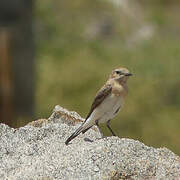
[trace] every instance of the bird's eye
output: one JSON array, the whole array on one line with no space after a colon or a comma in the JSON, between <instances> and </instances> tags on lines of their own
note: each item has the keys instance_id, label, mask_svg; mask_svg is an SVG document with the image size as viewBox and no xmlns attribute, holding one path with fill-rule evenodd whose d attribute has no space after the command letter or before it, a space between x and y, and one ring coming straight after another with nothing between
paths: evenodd
<instances>
[{"instance_id":1,"label":"bird's eye","mask_svg":"<svg viewBox=\"0 0 180 180\"><path fill-rule=\"evenodd\" d=\"M121 71L117 70L119 71L116 71L117 74L121 74Z\"/></svg>"}]
</instances>

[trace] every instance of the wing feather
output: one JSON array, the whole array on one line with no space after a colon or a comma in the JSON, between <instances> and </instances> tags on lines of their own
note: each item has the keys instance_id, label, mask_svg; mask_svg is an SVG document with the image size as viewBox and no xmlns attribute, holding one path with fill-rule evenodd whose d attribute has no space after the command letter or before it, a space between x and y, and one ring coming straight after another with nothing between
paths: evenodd
<instances>
[{"instance_id":1,"label":"wing feather","mask_svg":"<svg viewBox=\"0 0 180 180\"><path fill-rule=\"evenodd\" d=\"M86 120L88 119L95 108L101 104L106 97L110 94L112 90L112 86L109 84L104 85L106 86L102 86L104 87L100 89L97 94L91 106L90 112L88 114L86 118Z\"/></svg>"}]
</instances>

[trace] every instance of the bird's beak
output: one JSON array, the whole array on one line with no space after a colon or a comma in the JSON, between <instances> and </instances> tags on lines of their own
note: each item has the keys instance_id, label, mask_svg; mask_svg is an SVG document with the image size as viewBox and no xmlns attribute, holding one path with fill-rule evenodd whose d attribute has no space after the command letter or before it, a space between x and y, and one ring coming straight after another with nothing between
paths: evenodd
<instances>
[{"instance_id":1,"label":"bird's beak","mask_svg":"<svg viewBox=\"0 0 180 180\"><path fill-rule=\"evenodd\" d=\"M125 76L132 76L134 74L130 73L126 73Z\"/></svg>"}]
</instances>

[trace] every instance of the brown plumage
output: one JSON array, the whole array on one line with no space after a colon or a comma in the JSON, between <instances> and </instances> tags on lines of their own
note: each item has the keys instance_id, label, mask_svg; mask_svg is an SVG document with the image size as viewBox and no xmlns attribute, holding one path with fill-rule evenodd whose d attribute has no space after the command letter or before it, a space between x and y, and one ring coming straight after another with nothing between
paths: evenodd
<instances>
[{"instance_id":1,"label":"brown plumage","mask_svg":"<svg viewBox=\"0 0 180 180\"><path fill-rule=\"evenodd\" d=\"M66 145L73 139L81 133L81 132L84 133L94 125L97 125L99 128L99 123L101 123L106 122L109 129L114 136L115 134L110 127L110 121L118 112L121 108L123 104L125 96L127 96L128 92L128 88L127 83L128 77L132 75L133 74L129 73L128 69L124 68L121 67L114 70L113 70L104 86L99 90L91 106L90 111L87 116L86 119L78 129L67 139L65 143Z\"/></svg>"}]
</instances>

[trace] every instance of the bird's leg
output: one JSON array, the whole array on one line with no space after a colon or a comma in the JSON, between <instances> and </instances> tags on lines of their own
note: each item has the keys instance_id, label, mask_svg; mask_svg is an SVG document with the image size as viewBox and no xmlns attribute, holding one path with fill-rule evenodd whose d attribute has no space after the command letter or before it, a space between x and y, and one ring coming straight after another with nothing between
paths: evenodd
<instances>
[{"instance_id":1,"label":"bird's leg","mask_svg":"<svg viewBox=\"0 0 180 180\"><path fill-rule=\"evenodd\" d=\"M104 137L103 133L100 127L99 126L98 120L96 120L95 123L98 128L101 135L101 138L105 138Z\"/></svg>"},{"instance_id":2,"label":"bird's leg","mask_svg":"<svg viewBox=\"0 0 180 180\"><path fill-rule=\"evenodd\" d=\"M113 136L117 136L116 135L113 131L110 126L110 120L107 121L107 126L108 128L111 132Z\"/></svg>"}]
</instances>

